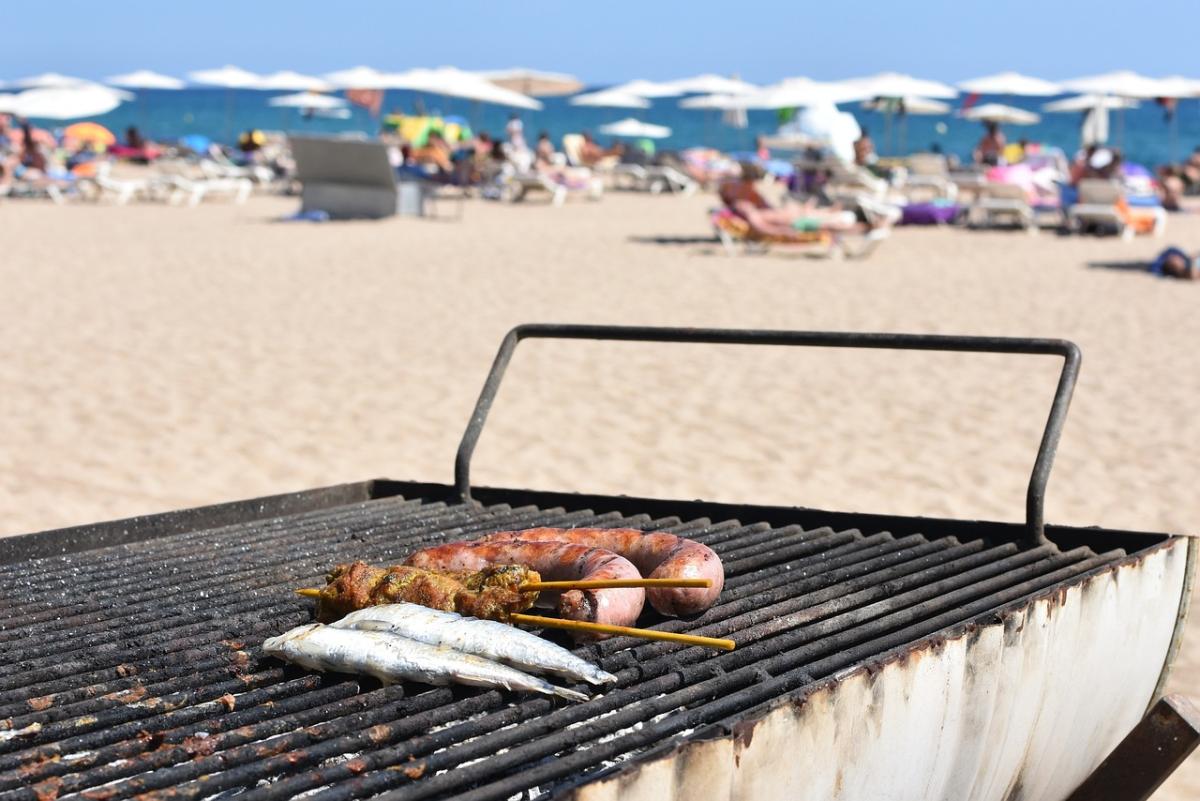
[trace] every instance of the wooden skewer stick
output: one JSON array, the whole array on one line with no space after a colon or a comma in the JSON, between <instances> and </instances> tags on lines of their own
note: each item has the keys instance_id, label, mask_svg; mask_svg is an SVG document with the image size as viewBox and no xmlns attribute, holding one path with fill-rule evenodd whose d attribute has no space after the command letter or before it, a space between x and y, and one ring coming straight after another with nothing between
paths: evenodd
<instances>
[{"instance_id":1,"label":"wooden skewer stick","mask_svg":"<svg viewBox=\"0 0 1200 801\"><path fill-rule=\"evenodd\" d=\"M322 591L319 589L313 588L295 589L296 594L305 597L309 597L313 598L320 597Z\"/></svg>"},{"instance_id":2,"label":"wooden skewer stick","mask_svg":"<svg viewBox=\"0 0 1200 801\"><path fill-rule=\"evenodd\" d=\"M711 588L711 579L681 579L663 578L661 579L630 579L555 581L527 582L517 586L520 592L532 591L619 588L650 588L659 587L682 588Z\"/></svg>"},{"instance_id":3,"label":"wooden skewer stick","mask_svg":"<svg viewBox=\"0 0 1200 801\"><path fill-rule=\"evenodd\" d=\"M732 651L737 646L733 640L713 638L703 636L611 625L522 614L510 614L509 618L510 622L550 628L557 628L573 631L635 637L652 640L668 641Z\"/></svg>"}]
</instances>

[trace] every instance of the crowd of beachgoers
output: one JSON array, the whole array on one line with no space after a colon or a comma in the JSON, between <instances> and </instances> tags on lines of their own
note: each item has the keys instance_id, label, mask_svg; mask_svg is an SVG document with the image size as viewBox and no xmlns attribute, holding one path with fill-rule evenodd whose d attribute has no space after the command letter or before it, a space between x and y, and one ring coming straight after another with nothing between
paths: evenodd
<instances>
[{"instance_id":1,"label":"crowd of beachgoers","mask_svg":"<svg viewBox=\"0 0 1200 801\"><path fill-rule=\"evenodd\" d=\"M657 149L652 138L631 136L601 143L588 131L565 135L556 144L546 132L531 135L515 112L500 135L471 130L465 123L421 115L389 115L379 135L398 180L418 180L446 192L513 203L538 192L557 205L576 195L594 201L611 188L668 194L714 191L720 203L707 220L715 236L731 251L794 246L827 255L866 257L896 225L1007 226L1035 232L1048 226L1067 232L1165 235L1169 211L1187 210L1200 190L1200 147L1183 163L1151 168L1124 160L1119 149L1101 144L1086 145L1069 157L1062 149L1026 140L1008 142L998 124L988 121L969 160L936 151L881 159L867 130L859 131L848 159L819 144L781 148L760 135L745 152L727 153L699 146L676 152ZM254 191L299 192L295 163L284 133L247 130L230 146L194 134L170 143L151 142L132 126L120 136L93 122L78 123L53 132L0 114L0 196L125 203L138 200L194 205L210 197L242 202ZM1182 249L1170 247L1147 268L1161 276L1200 279L1200 264ZM113 169L127 163L144 169ZM777 186L779 199L766 199Z\"/></svg>"}]
</instances>

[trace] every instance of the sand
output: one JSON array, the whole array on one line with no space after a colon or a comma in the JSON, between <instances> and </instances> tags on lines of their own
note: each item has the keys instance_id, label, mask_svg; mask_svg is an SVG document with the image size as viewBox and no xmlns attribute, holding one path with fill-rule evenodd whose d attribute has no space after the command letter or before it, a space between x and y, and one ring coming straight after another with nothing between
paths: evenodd
<instances>
[{"instance_id":1,"label":"sand","mask_svg":"<svg viewBox=\"0 0 1200 801\"><path fill-rule=\"evenodd\" d=\"M0 533L11 534L374 477L449 481L455 447L496 347L508 327L528 320L1070 337L1085 351L1083 371L1046 499L1049 521L1187 533L1200 531L1200 413L1200 286L1160 280L1110 264L1150 257L1164 242L940 230L900 230L869 262L825 262L771 255L726 257L709 241L704 212L713 199L610 195L599 203L499 205L470 200L461 220L287 225L272 220L294 209L295 200L257 197L244 207L55 207L38 202L0 203L5 250L0 266L1 355ZM1058 368L1050 358L529 342L518 352L476 456L475 477L480 484L799 504L834 509L1013 520L1022 518L1024 489ZM1193 622L1173 687L1200 700L1200 623ZM1156 799L1200 796L1200 757L1193 757ZM1200 218L1175 216L1166 241L1200 247Z\"/></svg>"}]
</instances>

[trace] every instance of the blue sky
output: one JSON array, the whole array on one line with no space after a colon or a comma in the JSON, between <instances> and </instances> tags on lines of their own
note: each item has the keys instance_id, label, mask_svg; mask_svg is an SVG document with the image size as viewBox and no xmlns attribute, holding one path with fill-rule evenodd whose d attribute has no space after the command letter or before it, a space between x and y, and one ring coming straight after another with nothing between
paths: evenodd
<instances>
[{"instance_id":1,"label":"blue sky","mask_svg":"<svg viewBox=\"0 0 1200 801\"><path fill-rule=\"evenodd\" d=\"M1157 76L1188 71L1195 64L1187 39L1162 35L1182 27L1194 28L1196 0L1144 0L1133 5L1075 0L1008 0L999 4L967 0L775 2L688 2L601 0L586 3L533 0L522 2L459 0L419 3L352 0L260 0L180 2L125 0L118 4L59 0L51 3L6 2L2 13L4 46L0 47L0 81L49 70L95 78L142 67L174 74L231 63L259 72L287 68L316 74L363 63L389 70L449 64L475 70L518 65L572 72L594 85L636 78L669 79L712 70L763 83L798 74L820 79L851 77L889 69L954 81L1011 68L1054 80L1125 67Z\"/></svg>"}]
</instances>

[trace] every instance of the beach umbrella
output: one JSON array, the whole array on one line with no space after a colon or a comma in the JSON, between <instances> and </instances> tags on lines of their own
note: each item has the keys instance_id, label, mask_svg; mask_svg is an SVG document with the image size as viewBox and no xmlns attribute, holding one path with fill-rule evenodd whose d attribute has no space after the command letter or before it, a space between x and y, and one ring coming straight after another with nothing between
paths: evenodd
<instances>
[{"instance_id":1,"label":"beach umbrella","mask_svg":"<svg viewBox=\"0 0 1200 801\"><path fill-rule=\"evenodd\" d=\"M745 110L747 95L715 94L695 96L681 100L678 104L680 108L699 110L718 110L722 111L733 110Z\"/></svg>"},{"instance_id":2,"label":"beach umbrella","mask_svg":"<svg viewBox=\"0 0 1200 801\"><path fill-rule=\"evenodd\" d=\"M319 92L329 91L334 87L327 81L320 78L304 75L293 71L285 70L264 76L254 85L248 88L263 90L295 91L302 92L306 91Z\"/></svg>"},{"instance_id":3,"label":"beach umbrella","mask_svg":"<svg viewBox=\"0 0 1200 801\"><path fill-rule=\"evenodd\" d=\"M261 76L232 65L227 65L221 68L188 72L188 79L195 84L232 89L252 89L262 80Z\"/></svg>"},{"instance_id":4,"label":"beach umbrella","mask_svg":"<svg viewBox=\"0 0 1200 801\"><path fill-rule=\"evenodd\" d=\"M268 105L274 107L312 109L339 109L348 107L348 101L340 97L309 92L300 92L298 93L279 96L269 99Z\"/></svg>"},{"instance_id":5,"label":"beach umbrella","mask_svg":"<svg viewBox=\"0 0 1200 801\"><path fill-rule=\"evenodd\" d=\"M643 97L609 89L575 96L569 99L569 104L576 106L615 108L631 108L644 109L650 107L650 102Z\"/></svg>"},{"instance_id":6,"label":"beach umbrella","mask_svg":"<svg viewBox=\"0 0 1200 801\"><path fill-rule=\"evenodd\" d=\"M759 86L734 78L730 78L714 74L704 74L669 82L665 85L683 94L724 95L744 95L759 91Z\"/></svg>"},{"instance_id":7,"label":"beach umbrella","mask_svg":"<svg viewBox=\"0 0 1200 801\"><path fill-rule=\"evenodd\" d=\"M672 131L669 127L647 123L633 118L628 118L602 126L598 129L601 133L614 136L630 138L665 138L670 136Z\"/></svg>"},{"instance_id":8,"label":"beach umbrella","mask_svg":"<svg viewBox=\"0 0 1200 801\"><path fill-rule=\"evenodd\" d=\"M107 85L133 89L179 90L184 88L185 84L182 80L148 70L140 70L132 72L108 77L103 81Z\"/></svg>"},{"instance_id":9,"label":"beach umbrella","mask_svg":"<svg viewBox=\"0 0 1200 801\"><path fill-rule=\"evenodd\" d=\"M1051 113L1060 112L1083 112L1098 108L1109 110L1137 108L1140 104L1135 100L1127 98L1092 94L1084 94L1055 101L1041 105L1042 111Z\"/></svg>"},{"instance_id":10,"label":"beach umbrella","mask_svg":"<svg viewBox=\"0 0 1200 801\"><path fill-rule=\"evenodd\" d=\"M53 72L48 72L37 75L30 76L10 82L9 86L21 89L48 88L61 88L76 87L93 83L85 79L68 76Z\"/></svg>"},{"instance_id":11,"label":"beach umbrella","mask_svg":"<svg viewBox=\"0 0 1200 801\"><path fill-rule=\"evenodd\" d=\"M794 77L763 88L753 93L744 96L746 108L759 109L776 109L801 108L816 105L835 104L860 100L876 97L874 93L840 82L819 82L803 77Z\"/></svg>"},{"instance_id":12,"label":"beach umbrella","mask_svg":"<svg viewBox=\"0 0 1200 801\"><path fill-rule=\"evenodd\" d=\"M543 107L540 101L516 91L499 86L476 74L450 67L443 67L434 69L417 69L385 75L386 88L405 89L503 106L533 110L539 110Z\"/></svg>"},{"instance_id":13,"label":"beach umbrella","mask_svg":"<svg viewBox=\"0 0 1200 801\"><path fill-rule=\"evenodd\" d=\"M63 137L83 142L108 146L116 144L117 138L109 129L95 122L80 122L66 127L63 131Z\"/></svg>"},{"instance_id":14,"label":"beach umbrella","mask_svg":"<svg viewBox=\"0 0 1200 801\"><path fill-rule=\"evenodd\" d=\"M861 108L889 113L899 111L902 107L905 114L914 115L940 115L949 113L951 109L950 105L942 101L919 97L909 97L900 98L876 98L863 102Z\"/></svg>"},{"instance_id":15,"label":"beach umbrella","mask_svg":"<svg viewBox=\"0 0 1200 801\"><path fill-rule=\"evenodd\" d=\"M964 111L959 115L964 119L1004 124L1027 125L1037 124L1040 120L1040 116L1033 112L1018 108L997 103L988 103L972 107Z\"/></svg>"},{"instance_id":16,"label":"beach umbrella","mask_svg":"<svg viewBox=\"0 0 1200 801\"><path fill-rule=\"evenodd\" d=\"M1053 96L1063 93L1063 87L1055 83L1015 72L1009 71L960 82L957 87L964 92L976 94L1026 96Z\"/></svg>"},{"instance_id":17,"label":"beach umbrella","mask_svg":"<svg viewBox=\"0 0 1200 801\"><path fill-rule=\"evenodd\" d=\"M519 67L503 70L483 71L475 73L498 86L530 96L558 96L576 93L583 88L583 84L577 77L568 74L542 71Z\"/></svg>"},{"instance_id":18,"label":"beach umbrella","mask_svg":"<svg viewBox=\"0 0 1200 801\"><path fill-rule=\"evenodd\" d=\"M644 98L655 98L672 97L681 95L685 92L667 83L658 83L645 80L637 79L616 86L610 87L610 91L632 95Z\"/></svg>"},{"instance_id":19,"label":"beach umbrella","mask_svg":"<svg viewBox=\"0 0 1200 801\"><path fill-rule=\"evenodd\" d=\"M387 84L387 74L366 66L359 66L329 73L322 76L333 87L341 89L383 89L392 88Z\"/></svg>"},{"instance_id":20,"label":"beach umbrella","mask_svg":"<svg viewBox=\"0 0 1200 801\"><path fill-rule=\"evenodd\" d=\"M864 97L883 97L900 98L913 96L940 99L954 99L959 93L954 87L940 82L916 78L905 74L890 72L884 72L874 75L835 82L848 90L860 92Z\"/></svg>"},{"instance_id":21,"label":"beach umbrella","mask_svg":"<svg viewBox=\"0 0 1200 801\"><path fill-rule=\"evenodd\" d=\"M31 89L16 95L13 112L23 117L43 119L75 119L105 114L118 106L127 94L95 84L72 87Z\"/></svg>"},{"instance_id":22,"label":"beach umbrella","mask_svg":"<svg viewBox=\"0 0 1200 801\"><path fill-rule=\"evenodd\" d=\"M1174 75L1158 79L1167 90L1166 97L1186 98L1189 97L1200 97L1200 80L1192 79L1178 75Z\"/></svg>"},{"instance_id":23,"label":"beach umbrella","mask_svg":"<svg viewBox=\"0 0 1200 801\"><path fill-rule=\"evenodd\" d=\"M1173 87L1157 79L1141 75L1127 70L1123 70L1075 79L1061 82L1064 88L1070 91L1138 99L1151 99L1170 95L1165 93L1171 91Z\"/></svg>"}]
</instances>

